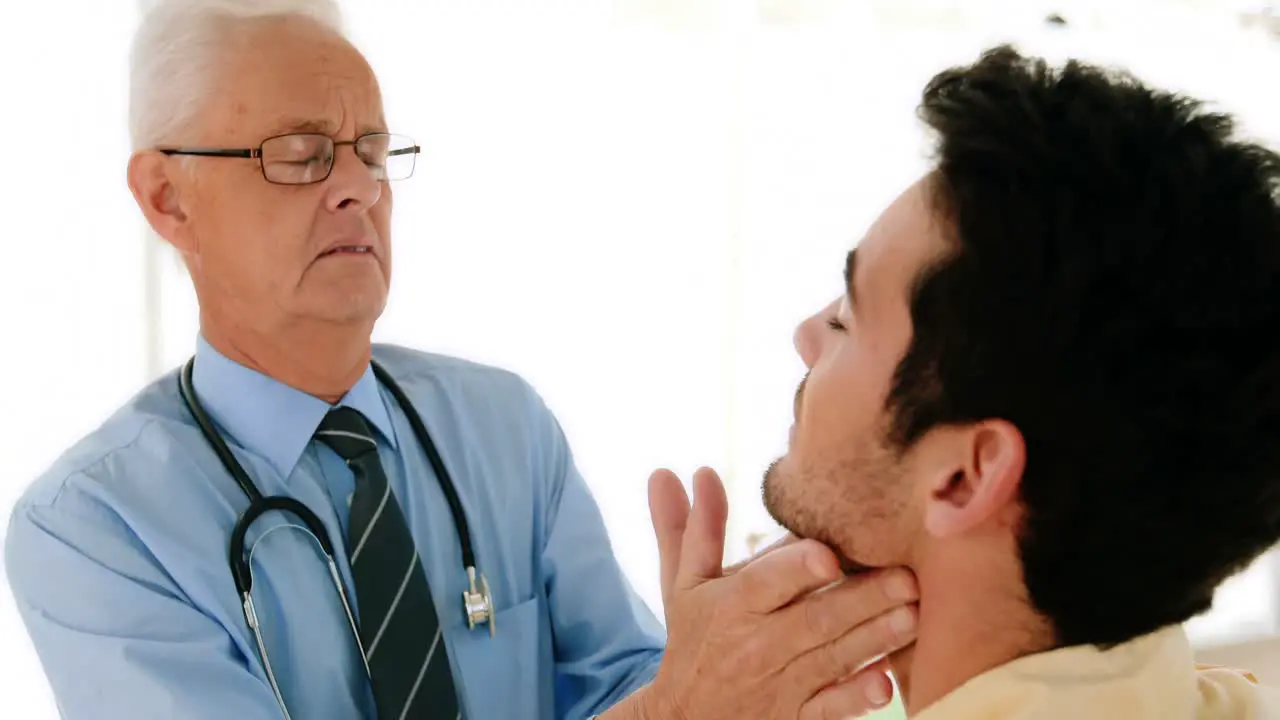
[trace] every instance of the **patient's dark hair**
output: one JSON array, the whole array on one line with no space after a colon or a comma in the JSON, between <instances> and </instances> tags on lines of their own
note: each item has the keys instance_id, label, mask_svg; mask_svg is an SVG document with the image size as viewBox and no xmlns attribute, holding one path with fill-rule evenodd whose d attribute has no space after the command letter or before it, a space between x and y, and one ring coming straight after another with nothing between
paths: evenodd
<instances>
[{"instance_id":1,"label":"patient's dark hair","mask_svg":"<svg viewBox=\"0 0 1280 720\"><path fill-rule=\"evenodd\" d=\"M1020 550L1026 585L1035 608L1053 623L1059 644L1111 646L1207 611L1217 586L1280 539L1280 156L1236 137L1232 119L1184 96L1151 89L1127 75L1073 61L1057 69L1005 46L988 51L976 63L937 74L924 92L919 114L938 138L932 187L937 211L952 236L950 253L919 276L909 302L915 334L889 394L894 443L905 448L934 426L1001 417L1017 426L1027 444Z\"/></svg>"}]
</instances>

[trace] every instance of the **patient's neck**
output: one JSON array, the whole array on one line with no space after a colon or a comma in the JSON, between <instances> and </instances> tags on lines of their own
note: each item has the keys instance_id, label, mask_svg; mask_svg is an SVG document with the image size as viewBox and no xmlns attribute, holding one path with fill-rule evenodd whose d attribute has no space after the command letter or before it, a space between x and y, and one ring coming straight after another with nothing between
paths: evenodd
<instances>
[{"instance_id":1,"label":"patient's neck","mask_svg":"<svg viewBox=\"0 0 1280 720\"><path fill-rule=\"evenodd\" d=\"M917 564L915 570L920 586L919 623L916 644L893 656L891 662L909 715L916 715L974 677L1022 656L1050 649L1053 644L1052 632L1046 621L1031 610L1016 560L1003 567L957 553L937 554Z\"/></svg>"}]
</instances>

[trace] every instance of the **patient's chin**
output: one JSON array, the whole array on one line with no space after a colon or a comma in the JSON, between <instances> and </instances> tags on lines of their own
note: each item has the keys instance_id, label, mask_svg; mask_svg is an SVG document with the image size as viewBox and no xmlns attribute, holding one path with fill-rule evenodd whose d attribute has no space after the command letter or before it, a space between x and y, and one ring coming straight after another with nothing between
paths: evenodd
<instances>
[{"instance_id":1,"label":"patient's chin","mask_svg":"<svg viewBox=\"0 0 1280 720\"><path fill-rule=\"evenodd\" d=\"M837 555L842 573L846 576L851 576L863 574L873 571L876 568L856 562L838 551L835 551Z\"/></svg>"},{"instance_id":2,"label":"patient's chin","mask_svg":"<svg viewBox=\"0 0 1280 720\"><path fill-rule=\"evenodd\" d=\"M877 569L876 567L864 564L854 560L840 550L833 540L821 533L800 533L796 527L788 527L792 534L799 538L815 540L828 548L836 555L841 572L846 577L864 574Z\"/></svg>"},{"instance_id":3,"label":"patient's chin","mask_svg":"<svg viewBox=\"0 0 1280 720\"><path fill-rule=\"evenodd\" d=\"M776 479L773 475L777 462L770 469L767 475L763 491L765 508L776 523L797 538L816 541L830 549L836 556L842 573L846 576L856 575L873 571L875 567L855 561L847 555L821 522L820 516L801 504L788 502L788 498L779 485L774 484Z\"/></svg>"}]
</instances>

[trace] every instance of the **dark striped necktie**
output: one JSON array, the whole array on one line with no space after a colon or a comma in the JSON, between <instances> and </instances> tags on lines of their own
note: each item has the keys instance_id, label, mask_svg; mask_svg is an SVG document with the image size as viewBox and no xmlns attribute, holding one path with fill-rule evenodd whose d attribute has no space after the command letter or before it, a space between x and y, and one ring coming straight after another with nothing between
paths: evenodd
<instances>
[{"instance_id":1,"label":"dark striped necktie","mask_svg":"<svg viewBox=\"0 0 1280 720\"><path fill-rule=\"evenodd\" d=\"M328 413L315 436L344 459L355 475L355 490L351 502L347 549L356 592L359 633L367 657L379 720L458 720L460 714L446 649L424 569L404 516L382 468L373 431L358 411L342 406Z\"/></svg>"}]
</instances>

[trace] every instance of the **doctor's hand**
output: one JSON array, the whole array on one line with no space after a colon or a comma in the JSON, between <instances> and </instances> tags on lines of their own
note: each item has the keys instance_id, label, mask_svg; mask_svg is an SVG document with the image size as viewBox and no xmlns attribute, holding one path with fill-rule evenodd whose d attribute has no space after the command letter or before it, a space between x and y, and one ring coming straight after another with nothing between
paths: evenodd
<instances>
[{"instance_id":1,"label":"doctor's hand","mask_svg":"<svg viewBox=\"0 0 1280 720\"><path fill-rule=\"evenodd\" d=\"M800 538L790 533L788 533L764 548L757 551L751 556L732 565L724 567L722 571L723 576L731 575L764 555L787 545L799 542ZM709 472L714 473L714 471L706 470Z\"/></svg>"},{"instance_id":2,"label":"doctor's hand","mask_svg":"<svg viewBox=\"0 0 1280 720\"><path fill-rule=\"evenodd\" d=\"M916 585L906 570L879 571L844 579L834 552L812 540L785 540L740 566L722 569L728 504L723 485L715 472L704 468L695 474L693 508L678 477L659 469L650 479L650 506L659 549L668 634L667 648L655 681L644 691L643 716L651 720L704 720L754 718L810 720L856 717L886 705L893 694L884 661L872 662L914 641Z\"/></svg>"}]
</instances>

